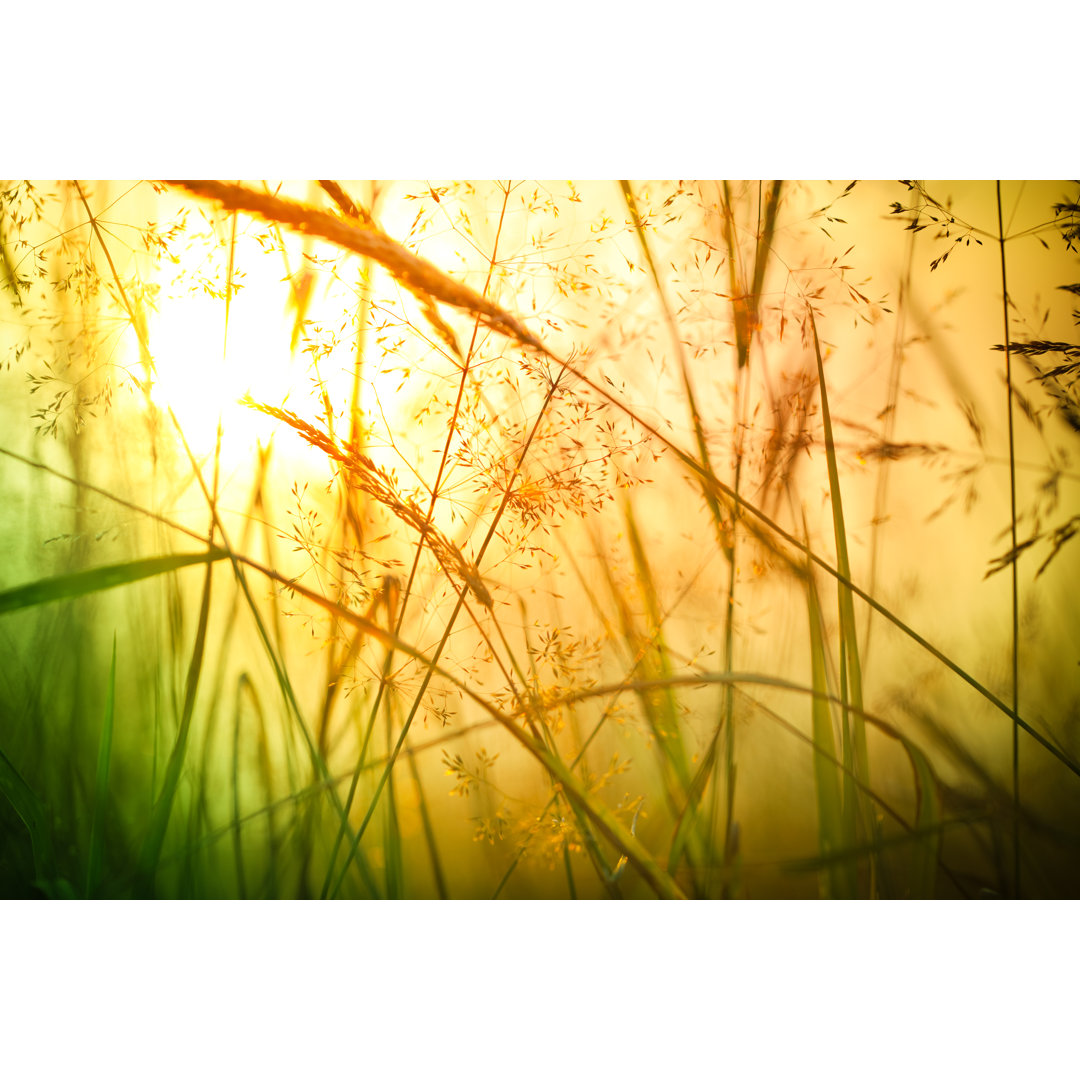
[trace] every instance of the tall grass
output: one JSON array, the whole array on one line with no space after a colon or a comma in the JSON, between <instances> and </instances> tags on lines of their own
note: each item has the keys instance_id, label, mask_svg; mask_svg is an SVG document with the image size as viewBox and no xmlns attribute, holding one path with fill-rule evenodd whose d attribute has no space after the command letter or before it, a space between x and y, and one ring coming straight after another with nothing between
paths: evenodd
<instances>
[{"instance_id":1,"label":"tall grass","mask_svg":"<svg viewBox=\"0 0 1080 1080\"><path fill-rule=\"evenodd\" d=\"M1027 208L1010 185L959 189L956 208L930 184L881 185L691 184L366 186L324 181L296 189L199 181L123 189L9 186L0 201L12 378L44 402L10 394L0 479L37 509L3 523L22 560L0 579L0 627L11 658L0 693L0 811L7 823L0 857L8 896L873 898L1074 895L1080 779L1076 677L1059 645L1079 629L1061 590L1075 559L1075 363L1058 310L1008 293L1006 261L1040 255L1059 286L1075 239L1076 200L1043 186L1047 215L1012 229L1007 218ZM200 444L180 403L160 401L157 313L195 289L215 299L222 319L206 349L250 379L245 403ZM954 362L943 320L968 276L984 303L1002 305L1007 413L998 420L993 338L977 311L961 316L974 361ZM271 357L243 353L247 297L271 280L291 390L270 389ZM899 288L874 263L875 245L911 232ZM253 424L257 446L229 444L240 424ZM1009 567L1013 583L1002 602L994 572ZM1017 383L1015 356L1032 366L1032 385ZM996 241L999 267L987 267L982 239ZM220 408L211 376L202 389L208 411ZM994 494L1007 469L1008 508Z\"/></svg>"}]
</instances>

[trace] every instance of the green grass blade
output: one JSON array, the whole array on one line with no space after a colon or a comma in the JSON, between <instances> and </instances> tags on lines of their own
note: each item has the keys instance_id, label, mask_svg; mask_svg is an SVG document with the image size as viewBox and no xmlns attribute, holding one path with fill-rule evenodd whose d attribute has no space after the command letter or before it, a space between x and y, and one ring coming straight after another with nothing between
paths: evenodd
<instances>
[{"instance_id":1,"label":"green grass blade","mask_svg":"<svg viewBox=\"0 0 1080 1080\"><path fill-rule=\"evenodd\" d=\"M640 629L622 588L615 578L610 564L594 535L593 542L599 567L619 617L619 627L608 631L614 635L620 634L626 646L628 659L644 681L664 680L658 668L666 651L658 638L662 623L653 619L651 628L647 634ZM655 740L665 798L673 816L680 815L682 803L681 792L686 788L683 779L676 773L671 750L667 744L670 732L677 731L677 724L673 726L666 710L671 692L635 692L649 729ZM634 556L637 563L635 570L641 592L647 603L652 599L653 614L658 616L651 576L647 562L640 560L641 546L638 539ZM627 527L633 537L637 532L627 505ZM631 538L632 552L636 546ZM594 601L594 607L599 611L599 605Z\"/></svg>"},{"instance_id":2,"label":"green grass blade","mask_svg":"<svg viewBox=\"0 0 1080 1080\"><path fill-rule=\"evenodd\" d=\"M1008 439L1009 459L1011 551L1018 551L1017 527L1018 519L1016 485L1016 452L1014 422L1014 388L1012 369L1009 317L1010 299L1007 282L1006 239L1002 218L1001 180L996 182L999 250L1000 254L1006 390L1008 407ZM1019 899L1021 895L1019 729L1014 722L1012 736L1013 831L1013 895ZM1017 560L1013 558L1011 568L1011 609L1012 623L1011 670L1012 709L1015 714L1019 711L1019 596Z\"/></svg>"},{"instance_id":3,"label":"green grass blade","mask_svg":"<svg viewBox=\"0 0 1080 1080\"><path fill-rule=\"evenodd\" d=\"M840 657L842 710L843 756L846 763L854 765L853 774L865 783L869 784L869 765L865 726L861 718L863 695L861 663L852 591L845 583L837 581L840 630ZM840 484L823 362L812 306L808 308L816 360L830 491L830 500L837 556L837 568L844 579L851 580L851 574ZM860 819L866 834L876 839L877 826L872 807L853 784L850 775L844 775L844 822L846 846L854 846L858 838ZM876 862L871 860L871 878L876 879ZM856 711L848 709L849 702Z\"/></svg>"},{"instance_id":4,"label":"green grass blade","mask_svg":"<svg viewBox=\"0 0 1080 1080\"><path fill-rule=\"evenodd\" d=\"M664 619L659 607L655 582L630 503L624 504L624 515L635 571L647 611L651 644L643 670L651 670L659 679L668 679L673 672L662 629ZM655 696L646 695L650 717L653 723L659 749L667 759L685 796L690 786L690 772L678 714L678 705L674 690L668 689Z\"/></svg>"},{"instance_id":5,"label":"green grass blade","mask_svg":"<svg viewBox=\"0 0 1080 1080\"><path fill-rule=\"evenodd\" d=\"M826 860L846 846L840 783L836 768L829 760L837 758L831 712L827 698L827 683L824 640L821 625L821 611L814 582L808 577L807 586L811 649L813 698L811 707L814 746L820 751L814 755L814 775L818 808L819 846L821 857ZM825 880L826 894L831 899L853 898L855 894L854 876L846 863L837 864L829 862Z\"/></svg>"},{"instance_id":6,"label":"green grass blade","mask_svg":"<svg viewBox=\"0 0 1080 1080\"><path fill-rule=\"evenodd\" d=\"M272 761L269 742L270 735L260 699L255 685L250 678L245 676L243 686L250 700L252 713L256 723L257 770L264 794L263 806L267 814L267 867L266 880L260 891L260 896L274 898L279 895L277 840L277 804L274 765ZM287 754L286 762L292 762Z\"/></svg>"},{"instance_id":7,"label":"green grass blade","mask_svg":"<svg viewBox=\"0 0 1080 1080\"><path fill-rule=\"evenodd\" d=\"M941 834L948 828L959 826L969 826L985 819L980 816L946 821L938 821L931 825L921 826L907 833L902 833L870 843L860 844L854 847L836 851L827 856L820 855L797 859L788 860L780 865L784 871L794 873L819 873L847 863L854 865L860 860L879 854L882 850L914 844L920 847L928 843L936 849L940 843Z\"/></svg>"},{"instance_id":8,"label":"green grass blade","mask_svg":"<svg viewBox=\"0 0 1080 1080\"><path fill-rule=\"evenodd\" d=\"M759 309L768 257L771 251L780 202L780 197L784 181L776 180L771 185L765 200L765 220L756 249L753 281L749 293L748 300L752 307L751 318L748 325L748 338L752 337L759 320Z\"/></svg>"},{"instance_id":9,"label":"green grass blade","mask_svg":"<svg viewBox=\"0 0 1080 1080\"><path fill-rule=\"evenodd\" d=\"M241 899L247 899L247 884L243 852L242 831L238 824L242 819L240 793L240 752L242 711L241 696L250 679L244 672L239 676L235 698L232 749L232 760L231 781L233 800L233 816L234 826L233 837L234 857L239 895Z\"/></svg>"},{"instance_id":10,"label":"green grass blade","mask_svg":"<svg viewBox=\"0 0 1080 1080\"><path fill-rule=\"evenodd\" d=\"M384 827L385 888L387 899L399 900L404 898L404 866L400 823L398 815L394 780L392 774L388 780L386 791Z\"/></svg>"},{"instance_id":11,"label":"green grass blade","mask_svg":"<svg viewBox=\"0 0 1080 1080\"><path fill-rule=\"evenodd\" d=\"M686 805L677 822L668 862L668 872L674 875L682 858L695 823L696 817L695 813L714 768L719 738L722 728L718 726L717 730L709 744L708 749L686 792Z\"/></svg>"},{"instance_id":12,"label":"green grass blade","mask_svg":"<svg viewBox=\"0 0 1080 1080\"><path fill-rule=\"evenodd\" d=\"M252 594L243 570L243 565L250 562L237 554L229 542L214 499L207 487L197 460L191 449L175 416L170 409L174 427L181 440L197 481L210 510L214 525L222 539L223 546L233 568L234 576L241 590L268 658L272 665L283 698L289 707L310 757L313 769L322 781L326 782L325 789L344 828L348 830L348 812L341 803L335 787L330 782L330 773L304 718L288 673L271 643L264 621ZM378 890L363 852L359 852L349 865L354 865L370 895L378 897ZM269 570L269 576L282 582L297 591L306 592L275 572Z\"/></svg>"},{"instance_id":13,"label":"green grass blade","mask_svg":"<svg viewBox=\"0 0 1080 1080\"><path fill-rule=\"evenodd\" d=\"M407 755L413 781L416 789L420 814L427 847L431 861L434 879L439 898L445 900L449 896L442 867L428 805L419 774L415 752L411 752Z\"/></svg>"},{"instance_id":14,"label":"green grass blade","mask_svg":"<svg viewBox=\"0 0 1080 1080\"><path fill-rule=\"evenodd\" d=\"M0 592L0 615L13 611L66 599L70 599L124 585L151 577L169 573L187 566L212 563L228 556L225 551L213 548L204 552L185 555L162 556L127 562L49 578Z\"/></svg>"},{"instance_id":15,"label":"green grass blade","mask_svg":"<svg viewBox=\"0 0 1080 1080\"><path fill-rule=\"evenodd\" d=\"M329 895L339 851L347 831L347 816L353 804L366 759L368 747L374 732L379 712L390 682L390 675L394 657L394 650L392 646L385 653L377 690L370 711L357 757L349 790L344 803L344 813L330 850L320 894L320 899L326 899ZM358 628L353 640L358 643L365 630ZM374 615L374 607L368 613ZM393 618L388 618L388 622L393 622Z\"/></svg>"},{"instance_id":16,"label":"green grass blade","mask_svg":"<svg viewBox=\"0 0 1080 1080\"><path fill-rule=\"evenodd\" d=\"M564 841L563 848L563 859L568 885L569 897L572 901L578 899L570 857L569 845L568 841Z\"/></svg>"},{"instance_id":17,"label":"green grass blade","mask_svg":"<svg viewBox=\"0 0 1080 1080\"><path fill-rule=\"evenodd\" d=\"M185 759L191 722L204 654L211 594L212 566L208 564L202 594L198 627L188 671L183 709L178 732L166 768L162 789L151 811L150 821L138 860L138 890L144 897L152 894L154 880Z\"/></svg>"},{"instance_id":18,"label":"green grass blade","mask_svg":"<svg viewBox=\"0 0 1080 1080\"><path fill-rule=\"evenodd\" d=\"M821 352L814 315L811 307L809 313L817 365L834 531L837 554L837 568L844 581L851 581L850 566L834 440ZM862 677L852 592L842 580L838 585L841 631L847 675L847 682L852 702L858 710L863 708ZM868 762L864 727L856 714L853 720L857 771L865 780L868 776Z\"/></svg>"},{"instance_id":19,"label":"green grass blade","mask_svg":"<svg viewBox=\"0 0 1080 1080\"><path fill-rule=\"evenodd\" d=\"M907 738L895 732L907 753L913 767L917 794L916 831L918 835L911 857L909 896L913 899L933 899L936 893L936 884L941 838L941 830L947 822L942 822L940 790L935 776L926 755Z\"/></svg>"},{"instance_id":20,"label":"green grass blade","mask_svg":"<svg viewBox=\"0 0 1080 1080\"><path fill-rule=\"evenodd\" d=\"M634 691L653 739L664 795L669 812L678 822L688 817L688 828L684 833L680 859L684 853L694 875L694 888L697 892L700 884L694 872L704 861L695 801L688 815L687 793L692 785L679 719L677 698L673 688L671 663L662 633L664 616L659 607L654 579L630 504L625 502L624 515L637 584L646 608L646 628L642 630L595 537L593 541L598 563L619 616L620 630L635 671L640 672L643 681L655 684L655 689ZM597 853L588 847L589 855L597 862Z\"/></svg>"},{"instance_id":21,"label":"green grass blade","mask_svg":"<svg viewBox=\"0 0 1080 1080\"><path fill-rule=\"evenodd\" d=\"M51 830L48 814L44 805L33 791L7 756L0 749L0 791L9 801L30 834L36 877L39 883L46 883L54 879L55 869Z\"/></svg>"},{"instance_id":22,"label":"green grass blade","mask_svg":"<svg viewBox=\"0 0 1080 1080\"><path fill-rule=\"evenodd\" d=\"M115 696L117 653L116 635L114 634L113 649L102 732L99 746L86 885L86 898L93 898L99 886L103 856L104 827L104 815L108 792L108 782L115 713Z\"/></svg>"},{"instance_id":23,"label":"green grass blade","mask_svg":"<svg viewBox=\"0 0 1080 1080\"><path fill-rule=\"evenodd\" d=\"M573 816L583 843L585 852L599 879L611 899L623 899L618 883L622 871L613 870L601 849L599 842L586 814L571 800L562 798L557 790L553 800L562 813L564 806ZM570 878L569 883L571 894L577 892L573 882L568 854L566 850L566 868ZM627 861L624 855L619 859L619 864L625 865Z\"/></svg>"},{"instance_id":24,"label":"green grass blade","mask_svg":"<svg viewBox=\"0 0 1080 1080\"><path fill-rule=\"evenodd\" d=\"M387 781L384 815L384 837L385 881L386 895L388 899L402 899L404 895L404 866L400 823L398 813L394 774L392 769ZM386 752L388 757L393 753L393 695L386 699Z\"/></svg>"}]
</instances>

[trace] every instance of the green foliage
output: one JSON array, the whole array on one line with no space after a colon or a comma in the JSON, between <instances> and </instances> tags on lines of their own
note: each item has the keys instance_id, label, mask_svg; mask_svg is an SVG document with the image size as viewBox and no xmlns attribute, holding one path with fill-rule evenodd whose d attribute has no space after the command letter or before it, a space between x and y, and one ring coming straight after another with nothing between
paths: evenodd
<instances>
[{"instance_id":1,"label":"green foliage","mask_svg":"<svg viewBox=\"0 0 1080 1080\"><path fill-rule=\"evenodd\" d=\"M104 821L107 805L109 771L111 756L115 715L116 685L116 639L114 634L112 657L103 724L99 749L88 860L86 886L86 898L95 898L101 879L104 841Z\"/></svg>"}]
</instances>

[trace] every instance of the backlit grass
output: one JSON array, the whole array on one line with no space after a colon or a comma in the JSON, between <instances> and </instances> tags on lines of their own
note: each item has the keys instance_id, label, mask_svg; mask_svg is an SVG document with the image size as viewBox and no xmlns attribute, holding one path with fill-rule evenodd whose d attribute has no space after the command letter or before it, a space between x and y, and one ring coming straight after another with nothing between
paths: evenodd
<instances>
[{"instance_id":1,"label":"backlit grass","mask_svg":"<svg viewBox=\"0 0 1080 1080\"><path fill-rule=\"evenodd\" d=\"M1 185L4 377L0 609L5 661L0 691L0 876L6 896L412 898L955 898L1077 895L1080 625L1069 596L1077 560L1076 207L1076 184L694 183L184 183Z\"/></svg>"}]
</instances>

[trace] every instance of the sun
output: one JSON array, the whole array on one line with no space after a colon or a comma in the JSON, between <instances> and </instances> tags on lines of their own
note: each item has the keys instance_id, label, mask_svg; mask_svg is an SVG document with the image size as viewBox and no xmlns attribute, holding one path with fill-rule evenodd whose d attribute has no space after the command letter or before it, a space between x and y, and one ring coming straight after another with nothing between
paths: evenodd
<instances>
[{"instance_id":1,"label":"sun","mask_svg":"<svg viewBox=\"0 0 1080 1080\"><path fill-rule=\"evenodd\" d=\"M257 442L268 441L267 418L243 403L244 398L290 408L312 419L322 411L312 390L321 382L339 384L339 356L316 356L310 344L322 331L318 319L333 301L338 325L349 316L341 297L330 297L321 276L301 273L306 264L298 241L287 244L285 252L267 250L265 235L251 221L234 240L234 291L227 305L224 296L227 274L220 264L207 273L207 250L225 264L218 236L203 236L170 269L170 280L164 283L156 310L148 320L149 350L154 362L151 396L157 407L173 413L186 441L198 457L214 451L219 423L222 431L222 455L233 459L253 458ZM310 289L313 303L304 309L306 320L297 333L296 286L301 282Z\"/></svg>"},{"instance_id":2,"label":"sun","mask_svg":"<svg viewBox=\"0 0 1080 1080\"><path fill-rule=\"evenodd\" d=\"M369 453L416 452L413 441L427 437L412 421L422 380L439 369L431 345L417 334L430 332L417 304L377 267L328 244L271 228L257 219L240 217L234 234L230 218L206 219L186 235L186 250L177 246L161 273L157 303L147 319L149 351L155 365L150 394L156 407L171 413L192 451L199 459L214 453L220 423L222 464L236 467L255 460L258 444L266 445L279 426L244 400L285 408L312 424L332 426L335 437L343 441L354 434L353 403L360 409L365 440L376 431L393 433L392 437L375 437ZM305 448L287 437L276 441L279 452L298 460ZM230 280L234 287L227 306L224 293Z\"/></svg>"},{"instance_id":3,"label":"sun","mask_svg":"<svg viewBox=\"0 0 1080 1080\"><path fill-rule=\"evenodd\" d=\"M241 401L247 394L259 400L281 400L296 388L298 363L288 352L288 330L282 331L281 302L254 295L245 299L255 303L232 303L226 336L224 301L194 294L165 303L150 325L150 349L157 370L151 393L157 406L172 411L193 452L200 455L214 448L219 421L226 441L236 450L253 447L263 425Z\"/></svg>"}]
</instances>

